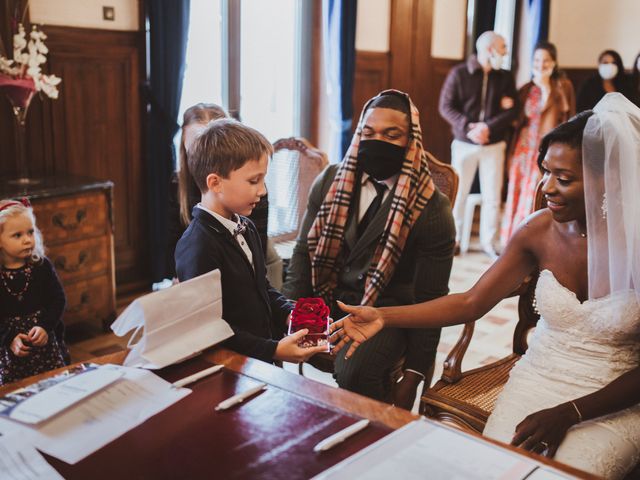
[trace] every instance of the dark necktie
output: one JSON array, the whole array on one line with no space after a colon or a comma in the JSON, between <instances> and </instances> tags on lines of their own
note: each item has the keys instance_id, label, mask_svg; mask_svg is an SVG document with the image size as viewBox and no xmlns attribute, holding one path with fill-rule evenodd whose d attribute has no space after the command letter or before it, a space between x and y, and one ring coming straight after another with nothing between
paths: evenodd
<instances>
[{"instance_id":1,"label":"dark necktie","mask_svg":"<svg viewBox=\"0 0 640 480\"><path fill-rule=\"evenodd\" d=\"M378 211L382 203L386 188L385 184L377 182L370 177L368 181L372 183L376 190L377 194L367 209L364 215L360 221L357 228L357 233L359 237L364 233Z\"/></svg>"}]
</instances>

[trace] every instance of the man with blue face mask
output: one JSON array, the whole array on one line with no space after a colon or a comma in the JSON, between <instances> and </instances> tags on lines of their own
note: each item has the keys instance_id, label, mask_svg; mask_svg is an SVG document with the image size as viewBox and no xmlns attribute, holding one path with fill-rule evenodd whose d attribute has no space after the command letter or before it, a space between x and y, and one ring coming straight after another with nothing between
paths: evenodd
<instances>
[{"instance_id":1,"label":"man with blue face mask","mask_svg":"<svg viewBox=\"0 0 640 480\"><path fill-rule=\"evenodd\" d=\"M492 31L487 31L480 35L476 43L477 55L470 56L467 61L453 68L449 74L441 91L439 107L440 114L451 125L454 137L452 144L452 165L459 174L459 188L453 213L456 225L456 242L460 240L466 201L476 173L479 168L482 199L480 234L481 248L494 259L497 255L494 245L497 240L502 183L505 159L506 141L511 125L518 113L517 96L513 75L508 71L502 69L503 60L507 52L505 38Z\"/></svg>"},{"instance_id":2,"label":"man with blue face mask","mask_svg":"<svg viewBox=\"0 0 640 480\"><path fill-rule=\"evenodd\" d=\"M389 89L370 100L364 108L350 147L342 162L330 165L316 180L309 195L309 200L282 292L293 300L303 297L322 297L330 307L334 319L344 316L336 302L370 305L406 305L447 294L453 255L455 229L449 201L434 185L428 169L427 159L422 143L418 112L407 94ZM396 328L384 331L378 341L366 346L346 362L343 354L335 357L335 377L340 387L408 409L413 405L418 385L424 379L430 383L440 329L409 330ZM402 381L391 384L392 373L403 357Z\"/></svg>"}]
</instances>

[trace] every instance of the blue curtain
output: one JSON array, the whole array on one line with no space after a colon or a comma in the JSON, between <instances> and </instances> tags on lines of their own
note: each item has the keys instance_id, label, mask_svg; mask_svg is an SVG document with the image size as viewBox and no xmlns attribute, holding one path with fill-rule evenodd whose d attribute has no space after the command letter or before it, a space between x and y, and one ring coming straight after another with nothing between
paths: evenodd
<instances>
[{"instance_id":1,"label":"blue curtain","mask_svg":"<svg viewBox=\"0 0 640 480\"><path fill-rule=\"evenodd\" d=\"M168 228L168 191L175 162L173 139L179 129L178 114L182 90L189 22L190 0L149 0L148 5L149 35L149 83L147 92L149 109L147 138L148 144L147 172L149 239L152 278L155 283L165 277Z\"/></svg>"},{"instance_id":2,"label":"blue curtain","mask_svg":"<svg viewBox=\"0 0 640 480\"><path fill-rule=\"evenodd\" d=\"M325 62L326 80L330 91L335 92L333 99L335 103L330 109L331 123L337 127L334 151L329 154L331 161L341 161L351 141L351 126L353 118L353 86L355 66L355 42L357 7L357 0L324 0L323 5L324 28L326 41L325 50Z\"/></svg>"},{"instance_id":3,"label":"blue curtain","mask_svg":"<svg viewBox=\"0 0 640 480\"><path fill-rule=\"evenodd\" d=\"M533 35L531 46L532 49L531 54L531 58L533 55L533 49L538 42L544 41L548 40L549 22L550 0L529 0L529 16L531 24L531 31Z\"/></svg>"}]
</instances>

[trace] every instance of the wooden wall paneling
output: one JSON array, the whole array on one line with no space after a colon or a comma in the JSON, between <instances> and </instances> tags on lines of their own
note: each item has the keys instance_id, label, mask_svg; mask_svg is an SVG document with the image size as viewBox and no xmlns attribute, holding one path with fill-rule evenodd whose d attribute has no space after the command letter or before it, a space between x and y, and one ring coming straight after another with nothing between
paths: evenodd
<instances>
[{"instance_id":1,"label":"wooden wall paneling","mask_svg":"<svg viewBox=\"0 0 640 480\"><path fill-rule=\"evenodd\" d=\"M432 58L431 63L429 94L426 100L428 106L426 120L423 115L423 135L425 138L425 145L428 150L441 161L450 164L451 160L450 146L453 139L450 125L442 118L438 110L439 96L446 77L453 66L459 63L461 60L441 59Z\"/></svg>"},{"instance_id":2,"label":"wooden wall paneling","mask_svg":"<svg viewBox=\"0 0 640 480\"><path fill-rule=\"evenodd\" d=\"M438 112L438 103L441 88L450 68L462 60L437 59L431 57L431 44L434 0L391 0L390 53L390 87L399 89L409 93L421 114L421 123L425 148L443 162L450 163L450 145L452 137L449 126Z\"/></svg>"},{"instance_id":3,"label":"wooden wall paneling","mask_svg":"<svg viewBox=\"0 0 640 480\"><path fill-rule=\"evenodd\" d=\"M413 59L415 44L415 16L417 0L391 0L391 15L390 38L389 42L390 50L390 81L391 87L403 91L410 93L413 87L412 76Z\"/></svg>"},{"instance_id":4,"label":"wooden wall paneling","mask_svg":"<svg viewBox=\"0 0 640 480\"><path fill-rule=\"evenodd\" d=\"M144 39L142 32L118 32L97 30L49 27L50 66L63 80L60 99L52 105L56 119L52 125L56 156L56 171L114 181L114 209L116 276L119 288L126 284L144 282L147 278L145 206L146 198L142 167L143 159L141 147L142 125L139 86L143 77L140 54Z\"/></svg>"},{"instance_id":5,"label":"wooden wall paneling","mask_svg":"<svg viewBox=\"0 0 640 480\"><path fill-rule=\"evenodd\" d=\"M353 99L353 106L354 116L352 125L352 129L356 128L360 113L366 102L381 91L392 87L389 82L389 52L356 51L356 59Z\"/></svg>"},{"instance_id":6,"label":"wooden wall paneling","mask_svg":"<svg viewBox=\"0 0 640 480\"><path fill-rule=\"evenodd\" d=\"M577 96L578 90L583 82L592 75L597 72L595 68L562 68L562 65L561 68L565 73L570 80L572 81L576 95Z\"/></svg>"},{"instance_id":7,"label":"wooden wall paneling","mask_svg":"<svg viewBox=\"0 0 640 480\"><path fill-rule=\"evenodd\" d=\"M11 33L10 35L13 9L13 0L2 0L0 3L0 54L7 56L7 55L11 55L12 44Z\"/></svg>"},{"instance_id":8,"label":"wooden wall paneling","mask_svg":"<svg viewBox=\"0 0 640 480\"><path fill-rule=\"evenodd\" d=\"M433 60L431 56L431 46L434 0L416 0L415 5L416 13L414 27L414 39L412 61L412 77L413 83L410 92L414 102L419 109L423 138L424 147L438 157L434 150L433 145L437 138L433 134L433 125L439 117L437 109L437 101L439 88L436 92L433 76Z\"/></svg>"}]
</instances>

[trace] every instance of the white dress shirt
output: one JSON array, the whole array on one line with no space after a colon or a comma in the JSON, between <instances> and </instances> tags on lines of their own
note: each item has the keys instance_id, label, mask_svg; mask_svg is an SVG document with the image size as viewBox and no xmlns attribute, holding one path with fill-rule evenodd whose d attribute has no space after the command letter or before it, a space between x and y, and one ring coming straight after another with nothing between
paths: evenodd
<instances>
[{"instance_id":1,"label":"white dress shirt","mask_svg":"<svg viewBox=\"0 0 640 480\"><path fill-rule=\"evenodd\" d=\"M389 194L392 190L398 178L398 174L380 182L370 177L367 173L363 172L361 180L360 196L359 200L358 221L359 223L361 221L368 208L377 195L377 191L375 187L372 183L373 182L384 184L386 188L384 192L382 202L384 202Z\"/></svg>"},{"instance_id":2,"label":"white dress shirt","mask_svg":"<svg viewBox=\"0 0 640 480\"><path fill-rule=\"evenodd\" d=\"M230 220L209 209L204 207L201 203L197 203L197 207L205 211L211 215L233 234L238 225L239 220L238 216L234 214L235 222L234 220ZM255 271L255 265L254 267L252 253L245 238L242 234L239 234L234 237L238 243L245 254L250 263Z\"/></svg>"}]
</instances>

